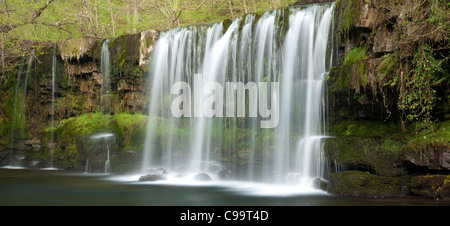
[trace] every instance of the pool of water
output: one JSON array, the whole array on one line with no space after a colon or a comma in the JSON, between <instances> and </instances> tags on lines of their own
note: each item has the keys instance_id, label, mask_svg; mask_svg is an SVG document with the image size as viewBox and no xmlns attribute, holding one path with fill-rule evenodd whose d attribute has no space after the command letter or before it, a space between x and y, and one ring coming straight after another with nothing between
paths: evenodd
<instances>
[{"instance_id":1,"label":"pool of water","mask_svg":"<svg viewBox=\"0 0 450 226\"><path fill-rule=\"evenodd\" d=\"M335 196L319 190L298 188L290 186L287 187L254 183L228 182L219 183L215 182L203 182L195 183L179 181L171 182L139 182L137 175L118 175L77 173L58 170L14 169L0 168L0 206L7 206L387 206L427 206L450 205L450 203L431 199L406 198L386 199L365 199Z\"/></svg>"}]
</instances>

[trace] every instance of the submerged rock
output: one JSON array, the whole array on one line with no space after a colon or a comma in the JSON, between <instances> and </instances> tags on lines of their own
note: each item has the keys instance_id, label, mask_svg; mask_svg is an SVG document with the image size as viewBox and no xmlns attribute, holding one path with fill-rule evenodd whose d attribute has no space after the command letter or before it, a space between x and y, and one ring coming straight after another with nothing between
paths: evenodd
<instances>
[{"instance_id":1,"label":"submerged rock","mask_svg":"<svg viewBox=\"0 0 450 226\"><path fill-rule=\"evenodd\" d=\"M165 180L166 178L166 176L161 174L149 174L147 175L141 176L139 179L139 181L152 181Z\"/></svg>"},{"instance_id":2,"label":"submerged rock","mask_svg":"<svg viewBox=\"0 0 450 226\"><path fill-rule=\"evenodd\" d=\"M211 181L212 179L208 174L204 173L200 173L198 174L193 177L195 180L202 181Z\"/></svg>"}]
</instances>

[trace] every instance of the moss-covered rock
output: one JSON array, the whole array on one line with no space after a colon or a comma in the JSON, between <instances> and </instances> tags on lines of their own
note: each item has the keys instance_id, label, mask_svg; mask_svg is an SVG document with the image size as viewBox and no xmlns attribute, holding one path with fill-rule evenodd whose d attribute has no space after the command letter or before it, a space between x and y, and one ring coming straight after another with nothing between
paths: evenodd
<instances>
[{"instance_id":1,"label":"moss-covered rock","mask_svg":"<svg viewBox=\"0 0 450 226\"><path fill-rule=\"evenodd\" d=\"M432 198L437 199L450 199L450 176L446 175L422 175L420 176L416 176L412 178L409 184L409 188L411 193L417 196Z\"/></svg>"},{"instance_id":2,"label":"moss-covered rock","mask_svg":"<svg viewBox=\"0 0 450 226\"><path fill-rule=\"evenodd\" d=\"M79 167L85 167L80 169L86 172L101 173L111 173L115 172L115 164L112 164L120 161L117 158L121 146L117 139L115 135L109 131L96 131L88 135L80 136L76 137L76 146L79 157Z\"/></svg>"},{"instance_id":3,"label":"moss-covered rock","mask_svg":"<svg viewBox=\"0 0 450 226\"><path fill-rule=\"evenodd\" d=\"M399 178L379 176L376 176L368 172L356 171L348 171L344 172L334 173L330 176L330 180L328 188L328 192L333 194L337 194L347 196L371 198L396 197L400 196L403 193Z\"/></svg>"},{"instance_id":4,"label":"moss-covered rock","mask_svg":"<svg viewBox=\"0 0 450 226\"><path fill-rule=\"evenodd\" d=\"M139 76L143 74L139 70L141 38L140 34L124 35L116 38L112 40L109 44L109 49L111 57L112 67L112 73L120 78L132 78L132 76Z\"/></svg>"},{"instance_id":5,"label":"moss-covered rock","mask_svg":"<svg viewBox=\"0 0 450 226\"><path fill-rule=\"evenodd\" d=\"M96 42L94 38L78 38L74 39L69 39L58 42L58 48L60 55L63 60L70 60L74 59L79 60L87 55L91 54L93 53L91 52L92 48ZM92 58L94 56L90 55L91 59Z\"/></svg>"}]
</instances>

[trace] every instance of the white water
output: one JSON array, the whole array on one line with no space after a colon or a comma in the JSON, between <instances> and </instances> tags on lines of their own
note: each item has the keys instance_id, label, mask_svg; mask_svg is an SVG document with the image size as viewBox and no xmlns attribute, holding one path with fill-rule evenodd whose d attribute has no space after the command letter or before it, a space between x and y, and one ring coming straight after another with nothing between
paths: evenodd
<instances>
[{"instance_id":1,"label":"white water","mask_svg":"<svg viewBox=\"0 0 450 226\"><path fill-rule=\"evenodd\" d=\"M16 83L16 87L14 99L14 109L10 132L10 151L9 155L10 159L10 163L9 163L11 167L20 167L21 163L19 162L25 158L22 154L22 150L23 146L22 142L25 137L26 117L26 100L28 85L28 78L30 75L33 64L35 60L34 57L34 48L31 53L27 64L27 70L25 74L23 73L23 69L25 62L25 56L22 57L22 61L20 65Z\"/></svg>"},{"instance_id":2,"label":"white water","mask_svg":"<svg viewBox=\"0 0 450 226\"><path fill-rule=\"evenodd\" d=\"M105 165L104 170L105 174L109 173L111 168L110 161L110 155L109 142L109 138L114 136L114 134L110 133L101 133L99 134L98 134L91 136L91 139L104 139L107 151L106 156ZM86 160L85 172L89 172L89 159Z\"/></svg>"},{"instance_id":3,"label":"white water","mask_svg":"<svg viewBox=\"0 0 450 226\"><path fill-rule=\"evenodd\" d=\"M150 71L151 83L151 91L146 140L141 173L146 173L151 168L161 167L174 174L192 175L203 171L216 179L219 172L226 172L228 179L251 182L261 182L307 188L311 188L313 179L323 177L323 167L322 140L325 136L324 129L326 99L324 93L327 73L331 65L330 55L331 43L327 40L331 31L333 4L319 4L300 8L291 8L289 15L285 15L283 10L268 11L255 22L256 17L252 14L236 19L224 32L222 23L182 27L163 32L157 42L153 53ZM279 82L279 125L274 129L260 128L260 124L266 117L248 118L250 112L256 109L246 109L246 117L207 117L203 114L202 103L208 102L213 94L225 97L224 93L202 93L198 86L211 82L216 82L217 86L226 87L226 82L254 82L259 85L263 82ZM189 84L190 93L188 97L192 110L190 117L175 118L171 115L170 106L176 95L171 94L171 85L178 81L183 81ZM227 105L223 107L223 112L218 112L223 106L216 106L216 113L225 115ZM276 107L276 99L268 98L268 106ZM249 97L247 105L259 100ZM266 96L271 95L271 85ZM289 27L282 22L289 21ZM256 110L263 110L260 104Z\"/></svg>"},{"instance_id":4,"label":"white water","mask_svg":"<svg viewBox=\"0 0 450 226\"><path fill-rule=\"evenodd\" d=\"M52 99L51 102L51 125L50 144L51 142L50 151L50 159L49 164L50 162L50 168L54 167L53 166L54 157L53 155L55 144L54 129L55 131L54 119L55 121L55 93L56 89L55 85L56 81L56 68L57 64L56 55L56 49L55 47L52 59L52 88L51 95Z\"/></svg>"},{"instance_id":5,"label":"white water","mask_svg":"<svg viewBox=\"0 0 450 226\"><path fill-rule=\"evenodd\" d=\"M108 47L110 40L108 39L103 43L102 47L101 56L101 70L103 78L102 85L102 95L101 99L102 103L102 111L105 113L110 113L110 98L109 98L111 82L110 81L110 55Z\"/></svg>"}]
</instances>

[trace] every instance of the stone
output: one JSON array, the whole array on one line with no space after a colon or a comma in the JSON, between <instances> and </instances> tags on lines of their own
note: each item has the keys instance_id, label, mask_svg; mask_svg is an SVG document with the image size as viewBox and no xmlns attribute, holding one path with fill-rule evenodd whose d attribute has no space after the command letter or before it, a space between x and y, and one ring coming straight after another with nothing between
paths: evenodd
<instances>
[{"instance_id":1,"label":"stone","mask_svg":"<svg viewBox=\"0 0 450 226\"><path fill-rule=\"evenodd\" d=\"M158 36L158 32L153 30L147 30L141 32L140 41L140 47L139 51L140 53L139 62L139 66L142 67L147 67L147 66L150 61L151 54L149 53L153 50L153 46Z\"/></svg>"},{"instance_id":2,"label":"stone","mask_svg":"<svg viewBox=\"0 0 450 226\"><path fill-rule=\"evenodd\" d=\"M204 173L198 173L200 174L197 174L192 178L199 181L211 181L212 179L208 174Z\"/></svg>"},{"instance_id":3,"label":"stone","mask_svg":"<svg viewBox=\"0 0 450 226\"><path fill-rule=\"evenodd\" d=\"M375 54L384 53L389 53L393 51L394 49L394 44L392 38L391 39L392 34L385 26L377 31L375 36L374 39L373 51Z\"/></svg>"},{"instance_id":4,"label":"stone","mask_svg":"<svg viewBox=\"0 0 450 226\"><path fill-rule=\"evenodd\" d=\"M100 73L96 72L92 72L92 76L96 85L102 85L103 83L103 75Z\"/></svg>"},{"instance_id":5,"label":"stone","mask_svg":"<svg viewBox=\"0 0 450 226\"><path fill-rule=\"evenodd\" d=\"M141 176L139 179L139 181L152 181L165 180L166 178L166 176L161 174L146 174L148 175Z\"/></svg>"},{"instance_id":6,"label":"stone","mask_svg":"<svg viewBox=\"0 0 450 226\"><path fill-rule=\"evenodd\" d=\"M90 134L82 136L79 136L75 138L76 149L79 155L79 160L80 170L85 170L86 162L89 161L89 173L105 173L105 161L109 158L111 162L115 162L118 157L117 155L119 146L119 142L114 134L107 131L96 131ZM107 172L114 172L116 166L115 164L111 164Z\"/></svg>"},{"instance_id":7,"label":"stone","mask_svg":"<svg viewBox=\"0 0 450 226\"><path fill-rule=\"evenodd\" d=\"M450 169L450 149L448 148L446 149L442 148L442 152L440 153L442 153L440 159L440 165L441 167L446 169Z\"/></svg>"},{"instance_id":8,"label":"stone","mask_svg":"<svg viewBox=\"0 0 450 226\"><path fill-rule=\"evenodd\" d=\"M40 139L34 138L30 140L26 140L24 143L25 145L30 146L31 146L33 151L39 151L41 147L41 143Z\"/></svg>"},{"instance_id":9,"label":"stone","mask_svg":"<svg viewBox=\"0 0 450 226\"><path fill-rule=\"evenodd\" d=\"M407 163L417 166L421 167L425 167L429 170L450 170L450 149L447 147L433 147L429 146L420 150L409 150L404 152L401 156L402 160Z\"/></svg>"},{"instance_id":10,"label":"stone","mask_svg":"<svg viewBox=\"0 0 450 226\"><path fill-rule=\"evenodd\" d=\"M79 60L85 55L89 54L89 52L95 43L95 39L91 38L76 38L74 39L69 39L58 42L57 44L60 51L61 58L64 60L76 59Z\"/></svg>"},{"instance_id":11,"label":"stone","mask_svg":"<svg viewBox=\"0 0 450 226\"><path fill-rule=\"evenodd\" d=\"M122 90L125 91L129 91L136 90L126 82L124 81L120 81L122 82L119 82L117 89L117 90L122 91Z\"/></svg>"},{"instance_id":12,"label":"stone","mask_svg":"<svg viewBox=\"0 0 450 226\"><path fill-rule=\"evenodd\" d=\"M356 22L355 26L357 27L366 28L373 30L375 26L375 9L368 4L369 3L362 2L361 6L359 8L359 14L360 14L359 18Z\"/></svg>"},{"instance_id":13,"label":"stone","mask_svg":"<svg viewBox=\"0 0 450 226\"><path fill-rule=\"evenodd\" d=\"M422 197L427 197L431 198L438 199L450 198L450 184L449 182L450 176L444 175L419 175L421 176L416 176L411 179L410 184L410 192L414 195Z\"/></svg>"}]
</instances>

